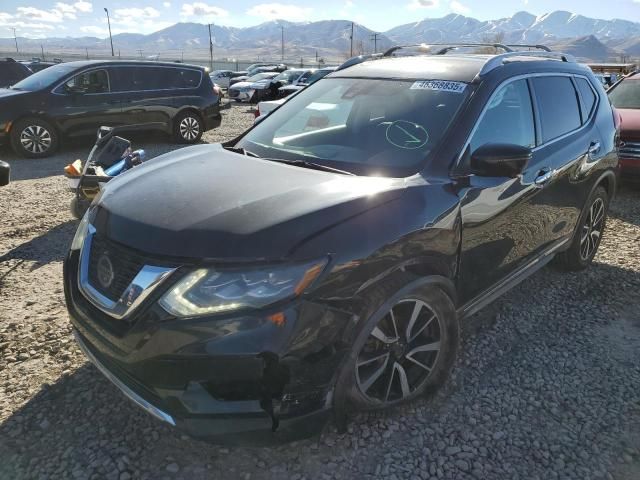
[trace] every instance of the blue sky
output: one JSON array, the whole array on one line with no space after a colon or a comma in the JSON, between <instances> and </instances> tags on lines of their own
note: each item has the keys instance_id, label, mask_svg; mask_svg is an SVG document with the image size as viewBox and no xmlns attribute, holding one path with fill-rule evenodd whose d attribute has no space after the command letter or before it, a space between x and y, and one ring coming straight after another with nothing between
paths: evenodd
<instances>
[{"instance_id":1,"label":"blue sky","mask_svg":"<svg viewBox=\"0 0 640 480\"><path fill-rule=\"evenodd\" d=\"M521 9L539 15L555 10L567 10L587 16L606 19L619 18L640 22L640 0L511 0L505 1L463 0L301 0L276 2L255 0L191 1L102 0L98 2L87 0L52 1L48 0L0 0L0 37L12 37L11 27L16 27L19 36L39 37L48 36L78 36L89 35L103 37L107 35L104 6L110 10L113 33L126 32L151 33L180 21L191 21L243 27L274 19L297 21L309 21L327 19L342 19L353 20L374 30L383 31L400 24L413 22L426 17L440 17L450 13L460 13L484 20L509 16Z\"/></svg>"}]
</instances>

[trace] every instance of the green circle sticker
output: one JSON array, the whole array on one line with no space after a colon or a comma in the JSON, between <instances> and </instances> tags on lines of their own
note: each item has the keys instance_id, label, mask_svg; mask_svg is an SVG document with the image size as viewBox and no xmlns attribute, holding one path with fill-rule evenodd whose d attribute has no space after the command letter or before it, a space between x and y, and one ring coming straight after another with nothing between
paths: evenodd
<instances>
[{"instance_id":1,"label":"green circle sticker","mask_svg":"<svg viewBox=\"0 0 640 480\"><path fill-rule=\"evenodd\" d=\"M398 148L407 149L418 149L424 146L429 141L429 135L425 128L418 124L403 120L398 120L389 124L386 130L386 137L387 141Z\"/></svg>"}]
</instances>

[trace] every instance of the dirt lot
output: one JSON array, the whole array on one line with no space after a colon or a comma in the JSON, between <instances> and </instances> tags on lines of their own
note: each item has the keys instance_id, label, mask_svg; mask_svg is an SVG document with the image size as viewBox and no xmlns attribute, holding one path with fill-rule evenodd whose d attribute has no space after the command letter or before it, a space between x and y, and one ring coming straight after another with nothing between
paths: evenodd
<instances>
[{"instance_id":1,"label":"dirt lot","mask_svg":"<svg viewBox=\"0 0 640 480\"><path fill-rule=\"evenodd\" d=\"M347 434L338 434L331 425L321 437L274 448L225 448L194 441L167 427L132 405L86 361L73 342L65 308L62 287L62 261L77 225L68 212L69 195L61 167L88 152L91 140L69 145L52 159L34 161L18 160L9 151L0 149L0 157L13 163L13 184L0 190L0 479L76 478L109 479L147 478L222 479L304 478L477 479L605 479L634 480L640 479L640 190L623 189L613 204L604 241L594 266L586 272L567 276L548 267L463 325L462 349L455 373L441 393L387 413L360 415L352 421ZM253 121L246 107L235 106L225 114L224 125L204 138L210 142L233 137ZM135 144L153 156L177 148L161 136L134 138Z\"/></svg>"}]
</instances>

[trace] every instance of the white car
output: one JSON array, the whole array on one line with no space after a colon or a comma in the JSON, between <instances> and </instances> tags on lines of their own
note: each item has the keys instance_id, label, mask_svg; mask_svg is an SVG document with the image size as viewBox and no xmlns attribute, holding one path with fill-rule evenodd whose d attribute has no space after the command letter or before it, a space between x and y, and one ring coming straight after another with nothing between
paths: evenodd
<instances>
[{"instance_id":1,"label":"white car","mask_svg":"<svg viewBox=\"0 0 640 480\"><path fill-rule=\"evenodd\" d=\"M254 124L260 121L267 115L276 108L283 104L290 97L287 97L276 100L259 102L256 109L255 113L255 117Z\"/></svg>"},{"instance_id":2,"label":"white car","mask_svg":"<svg viewBox=\"0 0 640 480\"><path fill-rule=\"evenodd\" d=\"M238 101L244 101L248 102L252 99L256 89L254 84L262 80L273 78L280 74L277 72L263 72L265 73L260 73L253 76L244 81L233 84L228 90L229 98Z\"/></svg>"},{"instance_id":3,"label":"white car","mask_svg":"<svg viewBox=\"0 0 640 480\"><path fill-rule=\"evenodd\" d=\"M218 70L210 73L210 77L213 83L217 84L221 87L227 89L229 88L230 79L239 74L230 70Z\"/></svg>"}]
</instances>

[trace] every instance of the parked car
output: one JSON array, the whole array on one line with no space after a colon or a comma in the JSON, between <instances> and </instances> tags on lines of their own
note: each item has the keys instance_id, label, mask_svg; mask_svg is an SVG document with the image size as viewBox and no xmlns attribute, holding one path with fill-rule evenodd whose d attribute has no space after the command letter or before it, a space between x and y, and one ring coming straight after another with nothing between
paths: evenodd
<instances>
[{"instance_id":1,"label":"parked car","mask_svg":"<svg viewBox=\"0 0 640 480\"><path fill-rule=\"evenodd\" d=\"M173 135L178 142L196 143L205 131L219 126L221 121L219 98L214 91L214 86L202 67L170 63L123 61L81 61L54 65L15 84L9 89L0 90L0 143L9 141L18 155L34 158L50 156L56 150L65 137L93 135L100 126L114 126L132 124L145 124L150 129L163 131Z\"/></svg>"},{"instance_id":2,"label":"parked car","mask_svg":"<svg viewBox=\"0 0 640 480\"><path fill-rule=\"evenodd\" d=\"M0 88L7 88L29 76L33 73L26 65L18 62L11 58L6 58L4 59L0 59Z\"/></svg>"},{"instance_id":3,"label":"parked car","mask_svg":"<svg viewBox=\"0 0 640 480\"><path fill-rule=\"evenodd\" d=\"M273 110L283 104L288 98L292 94L296 93L314 83L337 69L337 67L328 67L313 71L311 75L304 75L297 81L295 85L286 85L279 88L278 90L280 98L276 100L264 101L259 102L254 113L256 122L260 121Z\"/></svg>"},{"instance_id":4,"label":"parked car","mask_svg":"<svg viewBox=\"0 0 640 480\"><path fill-rule=\"evenodd\" d=\"M616 84L607 92L611 102L621 117L621 128L620 137L621 143L619 151L622 179L640 183L640 73L635 73L626 77Z\"/></svg>"},{"instance_id":5,"label":"parked car","mask_svg":"<svg viewBox=\"0 0 640 480\"><path fill-rule=\"evenodd\" d=\"M236 83L247 81L250 77L254 76L259 73L264 73L273 72L280 73L287 70L287 65L281 64L279 65L261 65L254 67L253 65L249 67L245 75L239 75L235 77L230 80L230 87Z\"/></svg>"},{"instance_id":6,"label":"parked car","mask_svg":"<svg viewBox=\"0 0 640 480\"><path fill-rule=\"evenodd\" d=\"M65 263L65 296L77 342L102 372L129 397L158 418L198 436L219 441L275 441L305 436L320 428L335 408L338 419L349 410L386 408L415 398L442 385L452 368L459 342L459 323L554 259L565 271L588 268L602 239L609 203L616 189L617 149L614 116L604 90L588 69L567 55L509 52L493 56L464 54L385 57L344 68L306 88L239 137L221 145L197 145L165 155L111 181L80 223Z\"/></svg>"},{"instance_id":7,"label":"parked car","mask_svg":"<svg viewBox=\"0 0 640 480\"><path fill-rule=\"evenodd\" d=\"M251 86L254 90L254 95L251 100L254 103L264 100L270 100L278 97L280 88L287 85L297 85L299 80L310 71L306 69L289 69L272 78L266 78L253 83Z\"/></svg>"},{"instance_id":8,"label":"parked car","mask_svg":"<svg viewBox=\"0 0 640 480\"><path fill-rule=\"evenodd\" d=\"M53 62L48 62L37 59L34 59L29 61L22 61L18 62L27 66L32 73L36 73L47 68L57 64Z\"/></svg>"},{"instance_id":9,"label":"parked car","mask_svg":"<svg viewBox=\"0 0 640 480\"><path fill-rule=\"evenodd\" d=\"M219 70L211 73L210 76L213 82L213 83L217 84L221 87L226 89L229 88L231 79L241 76L244 76L244 72L234 72L230 70Z\"/></svg>"},{"instance_id":10,"label":"parked car","mask_svg":"<svg viewBox=\"0 0 640 480\"><path fill-rule=\"evenodd\" d=\"M277 72L265 72L263 73L259 73L250 77L245 81L238 82L231 85L228 90L229 98L237 101L246 102L251 102L254 96L256 88L262 87L262 84L256 85L256 83L263 80L272 79L280 74Z\"/></svg>"}]
</instances>

